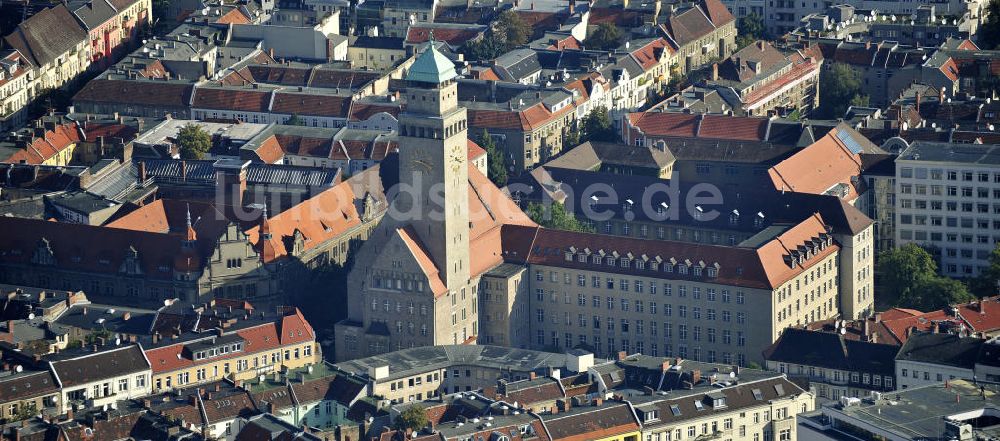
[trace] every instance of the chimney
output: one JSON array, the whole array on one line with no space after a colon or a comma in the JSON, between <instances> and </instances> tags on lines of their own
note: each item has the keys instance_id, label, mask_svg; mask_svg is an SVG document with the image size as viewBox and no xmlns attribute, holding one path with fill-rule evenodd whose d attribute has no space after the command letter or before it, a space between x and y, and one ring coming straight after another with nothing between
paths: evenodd
<instances>
[{"instance_id":1,"label":"chimney","mask_svg":"<svg viewBox=\"0 0 1000 441\"><path fill-rule=\"evenodd\" d=\"M199 408L199 403L198 396L201 392L201 388L196 391L199 393L189 395L189 405L190 405L196 408L196 409Z\"/></svg>"},{"instance_id":2,"label":"chimney","mask_svg":"<svg viewBox=\"0 0 1000 441\"><path fill-rule=\"evenodd\" d=\"M918 90L915 94L915 108L918 113L920 112L921 94Z\"/></svg>"},{"instance_id":3,"label":"chimney","mask_svg":"<svg viewBox=\"0 0 1000 441\"><path fill-rule=\"evenodd\" d=\"M662 362L661 367L661 372L666 372L670 369L671 365L671 364L669 360L666 360Z\"/></svg>"},{"instance_id":4,"label":"chimney","mask_svg":"<svg viewBox=\"0 0 1000 441\"><path fill-rule=\"evenodd\" d=\"M529 379L532 380L536 379L537 377L536 373L534 372L530 372L529 375Z\"/></svg>"},{"instance_id":5,"label":"chimney","mask_svg":"<svg viewBox=\"0 0 1000 441\"><path fill-rule=\"evenodd\" d=\"M692 377L692 384L697 384L701 379L701 371L697 369L694 370L693 369L691 373Z\"/></svg>"},{"instance_id":6,"label":"chimney","mask_svg":"<svg viewBox=\"0 0 1000 441\"><path fill-rule=\"evenodd\" d=\"M7 323L7 333L13 335L15 322L14 320L8 320Z\"/></svg>"},{"instance_id":7,"label":"chimney","mask_svg":"<svg viewBox=\"0 0 1000 441\"><path fill-rule=\"evenodd\" d=\"M130 312L127 311L123 314L122 319L123 321L127 321L130 320L131 317Z\"/></svg>"},{"instance_id":8,"label":"chimney","mask_svg":"<svg viewBox=\"0 0 1000 441\"><path fill-rule=\"evenodd\" d=\"M603 405L603 398L599 397L597 398L595 398L593 402L594 407L599 407Z\"/></svg>"},{"instance_id":9,"label":"chimney","mask_svg":"<svg viewBox=\"0 0 1000 441\"><path fill-rule=\"evenodd\" d=\"M938 321L934 321L932 324L931 332L935 334L939 333L940 331L940 325Z\"/></svg>"},{"instance_id":10,"label":"chimney","mask_svg":"<svg viewBox=\"0 0 1000 441\"><path fill-rule=\"evenodd\" d=\"M140 161L138 165L138 175L140 182L144 182L147 180L147 176L145 163L144 161Z\"/></svg>"},{"instance_id":11,"label":"chimney","mask_svg":"<svg viewBox=\"0 0 1000 441\"><path fill-rule=\"evenodd\" d=\"M617 360L620 361L624 361L627 356L627 352L623 351L619 351L617 354Z\"/></svg>"},{"instance_id":12,"label":"chimney","mask_svg":"<svg viewBox=\"0 0 1000 441\"><path fill-rule=\"evenodd\" d=\"M945 87L941 87L939 91L939 105L944 104L945 100Z\"/></svg>"},{"instance_id":13,"label":"chimney","mask_svg":"<svg viewBox=\"0 0 1000 441\"><path fill-rule=\"evenodd\" d=\"M565 412L570 410L571 406L570 400L565 398L561 398L556 400L556 406L561 412Z\"/></svg>"},{"instance_id":14,"label":"chimney","mask_svg":"<svg viewBox=\"0 0 1000 441\"><path fill-rule=\"evenodd\" d=\"M870 333L870 320L866 318L863 322L863 335L868 336Z\"/></svg>"},{"instance_id":15,"label":"chimney","mask_svg":"<svg viewBox=\"0 0 1000 441\"><path fill-rule=\"evenodd\" d=\"M187 170L186 161L182 160L180 163L180 176L182 181L186 181Z\"/></svg>"},{"instance_id":16,"label":"chimney","mask_svg":"<svg viewBox=\"0 0 1000 441\"><path fill-rule=\"evenodd\" d=\"M711 80L716 81L718 80L719 76L718 67L718 63L713 63L712 65Z\"/></svg>"}]
</instances>

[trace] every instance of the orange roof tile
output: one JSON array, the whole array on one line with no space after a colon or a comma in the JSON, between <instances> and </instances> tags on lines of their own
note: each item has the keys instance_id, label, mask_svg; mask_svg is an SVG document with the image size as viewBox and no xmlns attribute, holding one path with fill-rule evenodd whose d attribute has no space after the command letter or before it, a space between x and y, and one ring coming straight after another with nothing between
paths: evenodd
<instances>
[{"instance_id":1,"label":"orange roof tile","mask_svg":"<svg viewBox=\"0 0 1000 441\"><path fill-rule=\"evenodd\" d=\"M10 163L41 164L51 159L63 151L83 140L76 123L66 123L58 125L52 130L46 130L42 136L33 138L30 144L25 148L19 150L1 162Z\"/></svg>"},{"instance_id":2,"label":"orange roof tile","mask_svg":"<svg viewBox=\"0 0 1000 441\"><path fill-rule=\"evenodd\" d=\"M245 232L252 242L259 247L266 246L274 251L274 256L265 256L266 263L291 254L291 243L288 239L295 237L296 233L301 234L303 241L303 250L309 250L341 235L362 223L354 203L355 196L349 183L343 182L323 192L266 220L270 231L271 238L266 244L261 241L261 226L253 226Z\"/></svg>"},{"instance_id":3,"label":"orange roof tile","mask_svg":"<svg viewBox=\"0 0 1000 441\"><path fill-rule=\"evenodd\" d=\"M844 127L836 127L819 140L769 169L769 174L776 190L815 194L824 194L840 183L850 190L844 199L851 200L857 197L858 192L851 178L859 176L862 170L862 162L859 154L853 153L836 135Z\"/></svg>"}]
</instances>

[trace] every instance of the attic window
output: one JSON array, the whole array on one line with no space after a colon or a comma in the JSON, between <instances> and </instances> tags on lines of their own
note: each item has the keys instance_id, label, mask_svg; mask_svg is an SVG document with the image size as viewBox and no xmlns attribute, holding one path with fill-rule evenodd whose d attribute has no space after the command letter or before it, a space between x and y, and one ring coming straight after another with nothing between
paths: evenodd
<instances>
[{"instance_id":1,"label":"attic window","mask_svg":"<svg viewBox=\"0 0 1000 441\"><path fill-rule=\"evenodd\" d=\"M685 265L678 265L677 269L679 274L687 274L688 267Z\"/></svg>"},{"instance_id":2,"label":"attic window","mask_svg":"<svg viewBox=\"0 0 1000 441\"><path fill-rule=\"evenodd\" d=\"M692 269L693 271L693 275L696 276L701 276L702 270L702 268L698 266L694 266Z\"/></svg>"},{"instance_id":3,"label":"attic window","mask_svg":"<svg viewBox=\"0 0 1000 441\"><path fill-rule=\"evenodd\" d=\"M678 405L674 404L670 405L670 409L673 416L681 416L681 411Z\"/></svg>"},{"instance_id":4,"label":"attic window","mask_svg":"<svg viewBox=\"0 0 1000 441\"><path fill-rule=\"evenodd\" d=\"M718 273L717 269L713 267L709 267L707 270L707 275L709 278L713 278L717 277Z\"/></svg>"},{"instance_id":5,"label":"attic window","mask_svg":"<svg viewBox=\"0 0 1000 441\"><path fill-rule=\"evenodd\" d=\"M783 385L781 384L776 384L775 383L774 388L776 392L779 396L783 396L785 393L783 389Z\"/></svg>"},{"instance_id":6,"label":"attic window","mask_svg":"<svg viewBox=\"0 0 1000 441\"><path fill-rule=\"evenodd\" d=\"M700 411L704 410L704 405L702 401L701 400L697 400L693 402L697 410Z\"/></svg>"},{"instance_id":7,"label":"attic window","mask_svg":"<svg viewBox=\"0 0 1000 441\"><path fill-rule=\"evenodd\" d=\"M753 389L752 392L754 399L758 401L763 400L762 390L758 389Z\"/></svg>"},{"instance_id":8,"label":"attic window","mask_svg":"<svg viewBox=\"0 0 1000 441\"><path fill-rule=\"evenodd\" d=\"M578 261L582 263L584 263L587 261L587 257L586 254L582 254L582 253L578 255Z\"/></svg>"}]
</instances>

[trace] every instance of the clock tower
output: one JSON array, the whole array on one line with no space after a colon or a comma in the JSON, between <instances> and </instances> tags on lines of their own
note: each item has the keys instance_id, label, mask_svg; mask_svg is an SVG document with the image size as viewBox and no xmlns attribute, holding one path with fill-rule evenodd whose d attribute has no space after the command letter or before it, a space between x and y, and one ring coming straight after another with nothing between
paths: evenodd
<instances>
[{"instance_id":1,"label":"clock tower","mask_svg":"<svg viewBox=\"0 0 1000 441\"><path fill-rule=\"evenodd\" d=\"M469 284L470 275L469 254L470 220L468 210L469 203L467 117L466 108L458 106L455 64L437 50L432 39L425 50L415 61L406 75L406 109L399 117L400 192L395 202L395 216L404 223L412 225L441 274L441 278L449 290L456 290Z\"/></svg>"}]
</instances>

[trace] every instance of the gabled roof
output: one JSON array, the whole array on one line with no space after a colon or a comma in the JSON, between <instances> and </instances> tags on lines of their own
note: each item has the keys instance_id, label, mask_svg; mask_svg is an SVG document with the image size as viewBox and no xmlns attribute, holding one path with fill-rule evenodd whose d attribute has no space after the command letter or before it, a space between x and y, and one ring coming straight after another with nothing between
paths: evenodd
<instances>
[{"instance_id":1,"label":"gabled roof","mask_svg":"<svg viewBox=\"0 0 1000 441\"><path fill-rule=\"evenodd\" d=\"M71 3L70 7L73 13L88 30L94 30L113 18L118 12L108 0L89 0L82 3Z\"/></svg>"},{"instance_id":2,"label":"gabled roof","mask_svg":"<svg viewBox=\"0 0 1000 441\"><path fill-rule=\"evenodd\" d=\"M638 431L640 426L628 403L610 403L601 407L590 407L574 408L569 412L542 416L545 428L553 441L580 441L609 438L620 436L630 432Z\"/></svg>"},{"instance_id":3,"label":"gabled roof","mask_svg":"<svg viewBox=\"0 0 1000 441\"><path fill-rule=\"evenodd\" d=\"M187 108L194 90L194 85L186 83L158 81L117 80L102 78L98 78L88 82L73 98L73 102L83 102L129 104L178 108Z\"/></svg>"},{"instance_id":4,"label":"gabled roof","mask_svg":"<svg viewBox=\"0 0 1000 441\"><path fill-rule=\"evenodd\" d=\"M836 332L813 331L795 328L786 328L775 342L764 351L763 355L766 360L832 369L876 374L890 376L894 375L894 360L899 349L897 345L866 342L848 339Z\"/></svg>"},{"instance_id":5,"label":"gabled roof","mask_svg":"<svg viewBox=\"0 0 1000 441\"><path fill-rule=\"evenodd\" d=\"M848 200L853 200L863 190L859 188L860 183L857 179L863 171L861 153L878 153L882 152L862 135L843 123L816 142L769 169L769 174L776 190L820 194L829 194L833 192Z\"/></svg>"},{"instance_id":6,"label":"gabled roof","mask_svg":"<svg viewBox=\"0 0 1000 441\"><path fill-rule=\"evenodd\" d=\"M150 365L143 353L142 347L136 344L109 349L99 348L98 352L86 352L86 350L61 354L50 359L50 365L64 388L77 386L104 379L110 379L134 373L138 373L149 369Z\"/></svg>"},{"instance_id":7,"label":"gabled roof","mask_svg":"<svg viewBox=\"0 0 1000 441\"><path fill-rule=\"evenodd\" d=\"M31 142L26 147L15 152L10 157L2 159L2 162L11 163L41 164L47 161L83 140L83 133L75 122L57 124L53 129L46 129L40 138L32 136Z\"/></svg>"},{"instance_id":8,"label":"gabled roof","mask_svg":"<svg viewBox=\"0 0 1000 441\"><path fill-rule=\"evenodd\" d=\"M736 20L726 7L718 0L701 0L696 4L669 15L661 27L679 47L695 43L701 38L718 28Z\"/></svg>"},{"instance_id":9,"label":"gabled roof","mask_svg":"<svg viewBox=\"0 0 1000 441\"><path fill-rule=\"evenodd\" d=\"M270 228L270 245L276 251L274 255L265 257L265 263L293 254L296 238L302 238L302 252L307 251L323 244L330 240L339 238L353 228L361 225L361 220L355 204L356 197L349 183L341 183L318 194L268 219ZM259 224L245 231L248 238L259 248L263 246Z\"/></svg>"},{"instance_id":10,"label":"gabled roof","mask_svg":"<svg viewBox=\"0 0 1000 441\"><path fill-rule=\"evenodd\" d=\"M63 3L40 11L23 22L10 34L4 37L5 42L25 56L37 67L49 66L60 56L72 50L78 45L85 43L87 39L87 33L70 11Z\"/></svg>"}]
</instances>

